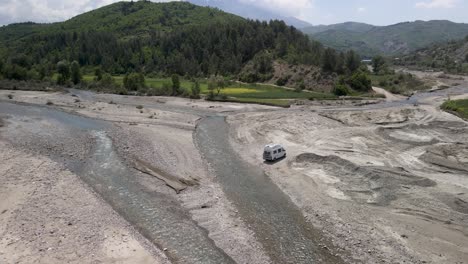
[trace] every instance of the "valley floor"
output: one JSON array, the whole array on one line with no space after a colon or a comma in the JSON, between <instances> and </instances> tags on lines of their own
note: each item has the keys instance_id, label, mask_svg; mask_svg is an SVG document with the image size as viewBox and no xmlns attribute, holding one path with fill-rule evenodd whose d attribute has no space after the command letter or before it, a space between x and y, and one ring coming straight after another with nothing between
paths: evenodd
<instances>
[{"instance_id":1,"label":"valley floor","mask_svg":"<svg viewBox=\"0 0 468 264\"><path fill-rule=\"evenodd\" d=\"M64 93L0 91L0 180L1 184L0 201L0 261L8 263L61 263L65 262L142 263L191 263L173 245L196 250L189 238L201 229L200 234L207 233L206 252L224 251L227 260L239 263L272 263L271 255L258 237L253 226L247 224L225 192L216 172L200 153L194 134L200 121L207 116L227 116L231 146L246 163L261 169L294 203L313 227L321 231L325 238L320 246L347 263L468 263L468 123L437 108L450 93L457 98L468 97L468 90L456 88L433 93L410 100L396 100L373 105L357 106L350 102L317 103L284 109L256 105L219 103L160 97L133 97L98 94L75 90ZM163 195L170 212L185 211L180 217L187 228L180 231L182 239L187 234L185 243L172 244L161 239L165 235L155 236L139 224L137 229L120 204L105 197L112 191L83 182L80 168L92 164L90 157L97 147L100 136L88 131L78 132L34 114L42 109L56 109L108 124L105 131L123 164L131 170L131 178L143 193ZM264 145L272 142L284 144L289 157L276 163L264 163L261 156ZM153 176L133 170L139 161L151 164L156 172ZM161 180L169 177L185 189L178 194ZM74 125L84 126L77 119ZM175 230L160 230L169 234Z\"/></svg>"}]
</instances>

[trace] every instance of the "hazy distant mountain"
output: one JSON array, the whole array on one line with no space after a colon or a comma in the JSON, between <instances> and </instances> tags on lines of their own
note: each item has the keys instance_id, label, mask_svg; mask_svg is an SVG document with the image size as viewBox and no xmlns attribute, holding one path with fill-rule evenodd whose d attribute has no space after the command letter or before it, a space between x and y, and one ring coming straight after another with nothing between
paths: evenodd
<instances>
[{"instance_id":1,"label":"hazy distant mountain","mask_svg":"<svg viewBox=\"0 0 468 264\"><path fill-rule=\"evenodd\" d=\"M354 32L362 32L360 33L366 32L374 28L375 28L375 26L363 23L353 22L347 22L343 23L328 25L320 25L307 27L302 29L303 32L307 34L315 34L330 30L344 30Z\"/></svg>"},{"instance_id":2,"label":"hazy distant mountain","mask_svg":"<svg viewBox=\"0 0 468 264\"><path fill-rule=\"evenodd\" d=\"M304 32L326 45L341 50L353 49L364 55L371 56L377 54L391 55L404 54L435 44L448 41L461 39L468 35L468 24L458 23L442 20L436 20L432 21L424 21L406 22L388 26L374 26L366 24L350 22L326 26L314 26L303 29Z\"/></svg>"},{"instance_id":3,"label":"hazy distant mountain","mask_svg":"<svg viewBox=\"0 0 468 264\"><path fill-rule=\"evenodd\" d=\"M311 26L311 24L296 18L292 17L286 17L276 13L251 5L242 2L237 0L188 0L189 2L197 5L215 7L220 9L226 12L235 14L243 17L252 19L265 20L267 21L276 19L285 21L289 25L293 26L299 29L305 28Z\"/></svg>"}]
</instances>

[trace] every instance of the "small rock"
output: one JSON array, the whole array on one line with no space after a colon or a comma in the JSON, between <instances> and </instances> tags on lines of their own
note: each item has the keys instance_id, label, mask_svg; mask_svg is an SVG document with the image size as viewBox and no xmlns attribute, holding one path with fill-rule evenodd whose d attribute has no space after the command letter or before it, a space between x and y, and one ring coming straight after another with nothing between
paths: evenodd
<instances>
[{"instance_id":1,"label":"small rock","mask_svg":"<svg viewBox=\"0 0 468 264\"><path fill-rule=\"evenodd\" d=\"M163 251L167 251L169 249L165 248L164 247Z\"/></svg>"}]
</instances>

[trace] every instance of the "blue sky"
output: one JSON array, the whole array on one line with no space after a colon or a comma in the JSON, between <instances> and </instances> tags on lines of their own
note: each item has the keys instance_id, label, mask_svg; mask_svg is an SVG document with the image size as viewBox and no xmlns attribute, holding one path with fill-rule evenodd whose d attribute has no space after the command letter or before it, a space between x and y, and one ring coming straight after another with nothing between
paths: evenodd
<instances>
[{"instance_id":1,"label":"blue sky","mask_svg":"<svg viewBox=\"0 0 468 264\"><path fill-rule=\"evenodd\" d=\"M327 24L351 21L364 22L377 25L387 25L405 21L443 19L468 23L468 0L345 0L261 0L237 0L242 2L287 16L297 17L313 24ZM118 2L116 0L0 0L0 25L16 22L32 21L37 22L49 22L62 21L76 15L113 2ZM218 1L230 1L228 0L214 0Z\"/></svg>"}]
</instances>

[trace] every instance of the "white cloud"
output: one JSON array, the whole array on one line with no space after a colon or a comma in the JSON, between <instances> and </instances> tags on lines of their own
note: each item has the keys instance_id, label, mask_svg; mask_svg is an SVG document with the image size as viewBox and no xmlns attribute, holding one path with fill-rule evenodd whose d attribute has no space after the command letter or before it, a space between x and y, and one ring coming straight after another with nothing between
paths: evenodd
<instances>
[{"instance_id":1,"label":"white cloud","mask_svg":"<svg viewBox=\"0 0 468 264\"><path fill-rule=\"evenodd\" d=\"M300 17L304 15L312 9L314 1L312 0L297 0L293 1L287 0L238 0L241 2L256 6L262 8L272 11L279 12L278 11L284 15L289 16Z\"/></svg>"},{"instance_id":2,"label":"white cloud","mask_svg":"<svg viewBox=\"0 0 468 264\"><path fill-rule=\"evenodd\" d=\"M357 10L358 13L362 13L368 10L364 7L359 7Z\"/></svg>"},{"instance_id":3,"label":"white cloud","mask_svg":"<svg viewBox=\"0 0 468 264\"><path fill-rule=\"evenodd\" d=\"M89 11L121 0L41 0L0 0L0 25L19 22L33 21L34 22L54 22L66 20L81 13ZM162 2L168 0L156 0L153 2ZM129 0L122 0L125 1L131 1Z\"/></svg>"},{"instance_id":4,"label":"white cloud","mask_svg":"<svg viewBox=\"0 0 468 264\"><path fill-rule=\"evenodd\" d=\"M430 0L432 1L424 2L419 2L414 5L418 8L454 8L459 1L460 0Z\"/></svg>"}]
</instances>

